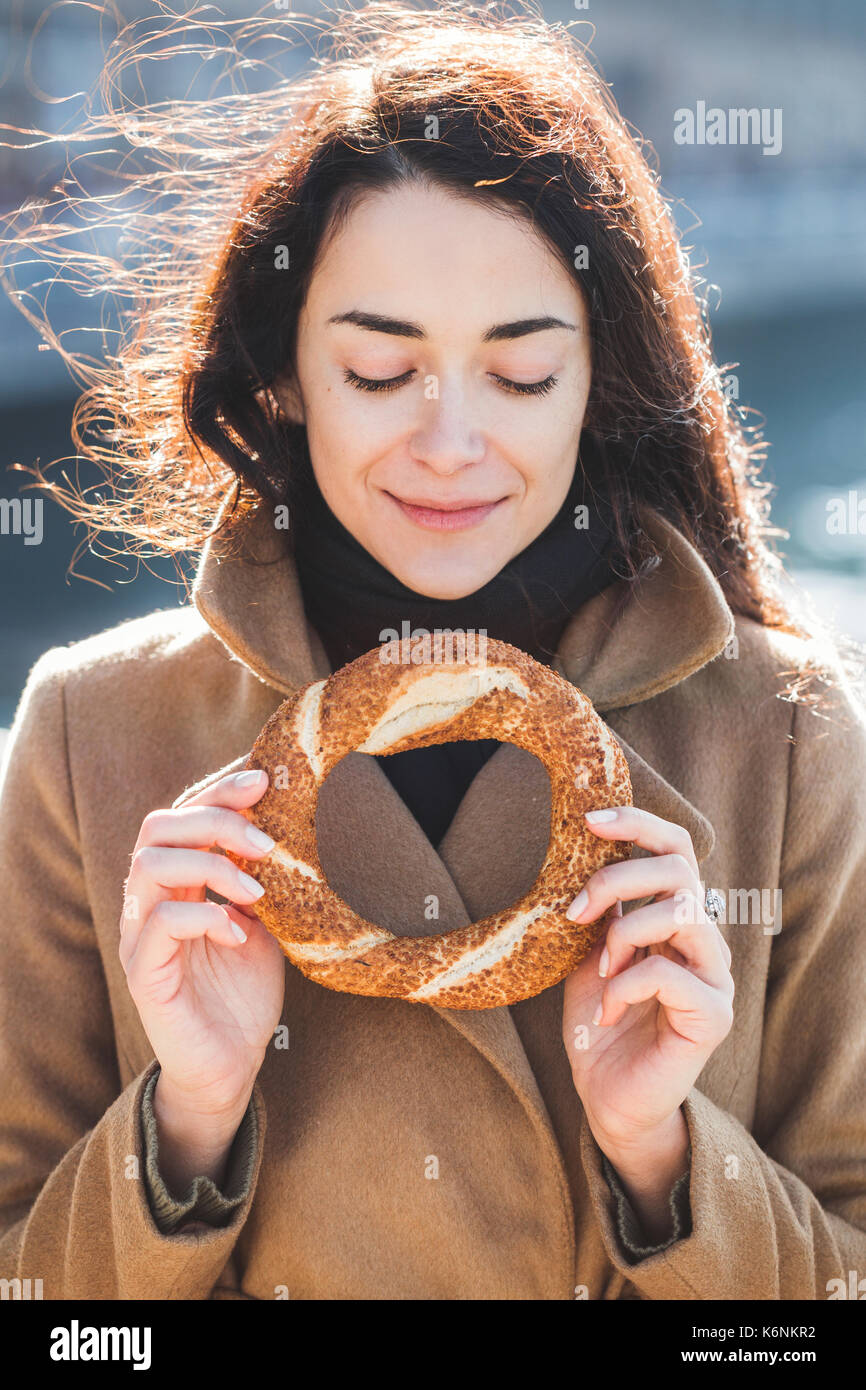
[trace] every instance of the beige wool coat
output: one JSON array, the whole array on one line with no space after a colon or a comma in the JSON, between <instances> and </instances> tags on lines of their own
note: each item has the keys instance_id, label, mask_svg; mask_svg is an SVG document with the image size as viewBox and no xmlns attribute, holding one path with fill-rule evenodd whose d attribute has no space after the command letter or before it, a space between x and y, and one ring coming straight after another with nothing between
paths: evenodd
<instances>
[{"instance_id":1,"label":"beige wool coat","mask_svg":"<svg viewBox=\"0 0 866 1390\"><path fill-rule=\"evenodd\" d=\"M733 1026L683 1103L691 1143L690 1234L638 1261L622 1246L600 1154L573 1086L561 1036L562 983L514 1006L474 1012L336 993L307 980L287 961L283 1045L269 1048L251 1099L256 1128L249 1191L225 1225L160 1230L145 1193L142 1099L158 1068L117 958L123 886L142 819L239 764L278 702L331 667L306 618L287 540L264 507L203 550L190 606L161 611L44 655L32 669L14 721L0 803L0 881L3 885L0 1058L0 1279L41 1280L45 1299L824 1299L866 1275L866 906L866 727L858 699L845 687L822 717L777 696L810 644L737 618L697 551L653 510L643 516L661 560L630 594L619 582L587 602L566 626L554 667L588 694L620 740L630 764L635 803L687 828L706 884L723 895L736 989ZM317 827L321 860L331 884L359 913L397 933L452 929L499 910L528 889L542 860L549 830L549 783L540 763L507 743L479 770L437 853L373 757L353 752L333 771L321 794ZM439 921L423 921L426 895L438 895Z\"/></svg>"}]
</instances>

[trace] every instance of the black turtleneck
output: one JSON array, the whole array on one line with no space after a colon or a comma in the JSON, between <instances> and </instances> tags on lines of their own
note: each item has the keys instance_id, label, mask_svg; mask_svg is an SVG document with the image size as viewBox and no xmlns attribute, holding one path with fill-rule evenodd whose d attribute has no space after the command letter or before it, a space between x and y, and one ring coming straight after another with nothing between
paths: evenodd
<instances>
[{"instance_id":1,"label":"black turtleneck","mask_svg":"<svg viewBox=\"0 0 866 1390\"><path fill-rule=\"evenodd\" d=\"M382 642L381 633L391 627L400 634L404 620L414 629L448 628L485 630L488 637L508 641L548 666L555 655L564 628L581 604L615 580L608 558L611 543L610 510L601 497L584 494L584 475L579 466L560 511L540 534L481 589L460 599L434 599L408 588L363 547L330 510L308 466L292 512L292 540L306 616L319 635L334 670ZM495 739L442 744L392 755L377 755L380 764L434 846L438 846L475 774L501 744ZM587 498L588 528L575 527L575 508Z\"/></svg>"}]
</instances>

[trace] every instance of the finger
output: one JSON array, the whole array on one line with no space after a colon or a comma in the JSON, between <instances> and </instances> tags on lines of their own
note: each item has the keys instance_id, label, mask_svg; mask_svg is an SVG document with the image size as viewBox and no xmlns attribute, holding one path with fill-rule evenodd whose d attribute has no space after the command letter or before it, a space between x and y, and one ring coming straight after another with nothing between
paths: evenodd
<instances>
[{"instance_id":1,"label":"finger","mask_svg":"<svg viewBox=\"0 0 866 1390\"><path fill-rule=\"evenodd\" d=\"M565 912L570 921L593 922L618 899L628 901L663 893L672 894L684 890L698 896L699 884L689 862L677 853L622 861L604 867L592 875Z\"/></svg>"},{"instance_id":2,"label":"finger","mask_svg":"<svg viewBox=\"0 0 866 1390\"><path fill-rule=\"evenodd\" d=\"M165 900L157 905L142 928L134 948L127 955L124 966L131 989L136 990L146 986L147 979L168 965L176 954L182 942L208 936L217 944L234 948L243 944L235 930L231 919L221 905L210 902L180 902Z\"/></svg>"},{"instance_id":3,"label":"finger","mask_svg":"<svg viewBox=\"0 0 866 1390\"><path fill-rule=\"evenodd\" d=\"M651 812L631 806L597 810L585 813L585 818L590 829L602 838L628 840L655 854L679 854L689 863L696 878L700 875L691 836L682 826L665 820Z\"/></svg>"},{"instance_id":4,"label":"finger","mask_svg":"<svg viewBox=\"0 0 866 1390\"><path fill-rule=\"evenodd\" d=\"M242 857L255 858L274 849L275 840L247 820L241 813L221 806L208 806L197 806L151 812L143 821L139 837L138 849L145 845L205 848L214 845L234 851Z\"/></svg>"},{"instance_id":5,"label":"finger","mask_svg":"<svg viewBox=\"0 0 866 1390\"><path fill-rule=\"evenodd\" d=\"M716 919L708 911L706 906L708 897L703 881L699 881L699 895L696 899L690 894L684 893L680 901L680 894L673 895L678 902L678 920L684 920L687 915L693 920L702 922L706 920L715 931L719 948L725 961L726 967L730 968L732 961L732 954L731 949Z\"/></svg>"},{"instance_id":6,"label":"finger","mask_svg":"<svg viewBox=\"0 0 866 1390\"><path fill-rule=\"evenodd\" d=\"M236 810L250 806L259 800L269 785L268 773L261 769L249 769L227 775L206 787L184 802L184 806L215 805L223 805Z\"/></svg>"},{"instance_id":7,"label":"finger","mask_svg":"<svg viewBox=\"0 0 866 1390\"><path fill-rule=\"evenodd\" d=\"M612 925L622 918L623 914L622 902L618 899L604 916L605 929L595 946L602 945L598 963L598 972L600 977L606 977L609 972L609 957L608 939Z\"/></svg>"},{"instance_id":8,"label":"finger","mask_svg":"<svg viewBox=\"0 0 866 1390\"><path fill-rule=\"evenodd\" d=\"M225 856L200 850L161 846L143 846L135 855L126 887L121 932L133 948L138 934L158 903L173 896L178 889L197 890L211 889L226 898L241 905L250 905L263 895L264 889L250 876L242 872Z\"/></svg>"},{"instance_id":9,"label":"finger","mask_svg":"<svg viewBox=\"0 0 866 1390\"><path fill-rule=\"evenodd\" d=\"M682 922L688 919L693 921L708 922L715 933L715 940L728 968L732 962L732 954L731 949L721 930L718 921L708 913L706 907L707 895L704 889L704 883L699 882L700 894L698 898L694 898L690 893L674 894L674 900L677 905L677 919Z\"/></svg>"},{"instance_id":10,"label":"finger","mask_svg":"<svg viewBox=\"0 0 866 1390\"><path fill-rule=\"evenodd\" d=\"M243 926L243 921L256 922L260 922L260 919L255 911L254 905L243 906L235 904L230 904L222 903L221 906L236 920L240 920Z\"/></svg>"},{"instance_id":11,"label":"finger","mask_svg":"<svg viewBox=\"0 0 866 1390\"><path fill-rule=\"evenodd\" d=\"M683 900L686 895L677 894L674 898L665 898L637 909L614 921L608 931L606 943L609 955L609 966L606 976L609 980L630 965L635 949L666 943L673 947L683 958L683 965L713 987L724 990L732 983L722 948L725 944L715 926L703 912L697 900L691 897L687 912Z\"/></svg>"},{"instance_id":12,"label":"finger","mask_svg":"<svg viewBox=\"0 0 866 1390\"><path fill-rule=\"evenodd\" d=\"M599 1010L593 1021L599 1026L611 1026L619 1022L630 1006L655 998L664 1009L670 1026L686 1041L706 1047L715 1047L727 1035L733 1020L733 1007L730 998L700 979L693 973L662 955L654 954L645 957L605 985Z\"/></svg>"}]
</instances>

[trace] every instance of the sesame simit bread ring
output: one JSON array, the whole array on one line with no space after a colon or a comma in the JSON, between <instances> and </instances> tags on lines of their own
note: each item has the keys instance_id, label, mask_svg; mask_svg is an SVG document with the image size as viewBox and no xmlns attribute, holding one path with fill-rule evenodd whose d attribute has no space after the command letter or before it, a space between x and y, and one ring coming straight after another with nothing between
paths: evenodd
<instances>
[{"instance_id":1,"label":"sesame simit bread ring","mask_svg":"<svg viewBox=\"0 0 866 1390\"><path fill-rule=\"evenodd\" d=\"M243 814L278 842L262 859L247 860L229 851L229 858L266 888L253 909L293 964L307 977L333 990L371 996L388 996L458 1009L492 1008L528 998L563 979L590 950L603 930L603 919L578 925L565 918L565 909L592 873L606 864L628 857L630 845L601 840L588 829L582 817L587 809L631 804L632 791L626 759L613 735L581 690L513 645L484 637L483 661L457 631L439 630L428 637L419 662L417 637L409 663L399 639L368 651L326 678L309 683L277 708L258 736L244 767L268 771L270 785L260 800ZM329 887L318 858L315 821L319 789L333 767L348 753L389 754L451 741L486 738L518 744L543 761L551 783L551 835L542 868L528 892L511 906L468 926L431 936L399 936L360 917Z\"/></svg>"}]
</instances>

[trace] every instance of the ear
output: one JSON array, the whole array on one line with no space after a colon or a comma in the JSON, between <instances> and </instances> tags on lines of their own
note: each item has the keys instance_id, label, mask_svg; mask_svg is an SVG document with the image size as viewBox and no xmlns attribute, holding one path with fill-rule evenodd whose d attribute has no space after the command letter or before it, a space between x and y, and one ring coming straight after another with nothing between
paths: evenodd
<instances>
[{"instance_id":1,"label":"ear","mask_svg":"<svg viewBox=\"0 0 866 1390\"><path fill-rule=\"evenodd\" d=\"M271 393L276 402L281 414L292 423L302 425L306 423L305 409L297 382L293 375L289 374L283 377L275 379L271 387Z\"/></svg>"}]
</instances>

